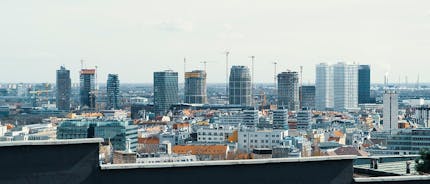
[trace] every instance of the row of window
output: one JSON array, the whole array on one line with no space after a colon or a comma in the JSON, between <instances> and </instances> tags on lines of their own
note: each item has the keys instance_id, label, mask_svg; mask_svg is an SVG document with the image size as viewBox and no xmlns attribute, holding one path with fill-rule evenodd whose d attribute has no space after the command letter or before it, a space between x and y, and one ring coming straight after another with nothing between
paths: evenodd
<instances>
[{"instance_id":1,"label":"row of window","mask_svg":"<svg viewBox=\"0 0 430 184\"><path fill-rule=\"evenodd\" d=\"M260 143L269 143L269 140L260 140ZM250 140L250 143L258 143L258 140ZM273 140L270 142L275 143L280 143L280 141L278 140ZM245 143L247 143L247 140L242 141Z\"/></svg>"},{"instance_id":2,"label":"row of window","mask_svg":"<svg viewBox=\"0 0 430 184\"><path fill-rule=\"evenodd\" d=\"M276 137L280 137L279 133L278 135L271 135L272 138ZM254 137L258 137L258 134L255 134ZM270 136L266 134L265 137L270 137ZM244 134L244 137L247 137L247 134ZM253 137L251 134L250 137Z\"/></svg>"}]
</instances>

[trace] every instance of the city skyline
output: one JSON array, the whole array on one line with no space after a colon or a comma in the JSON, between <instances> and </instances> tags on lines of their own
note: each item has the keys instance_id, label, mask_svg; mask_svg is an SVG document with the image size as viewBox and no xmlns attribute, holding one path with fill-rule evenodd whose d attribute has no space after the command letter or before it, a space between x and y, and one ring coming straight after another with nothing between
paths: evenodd
<instances>
[{"instance_id":1,"label":"city skyline","mask_svg":"<svg viewBox=\"0 0 430 184\"><path fill-rule=\"evenodd\" d=\"M74 1L73 3L64 1L50 2L48 7L43 1L18 2L8 1L1 3L1 19L7 29L0 30L3 40L0 46L4 53L0 55L0 60L3 66L0 71L1 82L55 82L54 70L64 64L71 72L72 83L77 83L79 78L80 60L84 59L86 67L99 66L99 81L106 81L108 73L118 73L124 83L150 83L152 79L151 72L172 69L183 75L183 58L187 57L187 71L203 69L202 61L208 61L208 83L225 83L225 50L230 51L230 65L252 65L249 56L255 56L255 79L257 83L270 83L273 79L273 62L278 62L278 72L289 70L298 71L300 66L304 66L303 80L305 84L314 82L315 75L314 66L318 63L325 62L336 63L340 61L372 65L372 83L382 83L386 72L390 72L389 81L397 84L399 77L404 82L407 75L409 83L416 83L419 73L421 82L430 82L430 75L425 75L425 67L420 67L404 72L404 68L423 65L430 57L427 53L430 26L426 24L430 14L427 8L430 2L416 1L416 3L401 1L380 2L366 1L344 1L336 0L332 3L313 1L288 2L276 1L271 3L237 0L205 3L170 2L172 6L166 6L161 2L118 2L112 1L94 2ZM179 77L179 82L183 83L183 77Z\"/></svg>"}]
</instances>

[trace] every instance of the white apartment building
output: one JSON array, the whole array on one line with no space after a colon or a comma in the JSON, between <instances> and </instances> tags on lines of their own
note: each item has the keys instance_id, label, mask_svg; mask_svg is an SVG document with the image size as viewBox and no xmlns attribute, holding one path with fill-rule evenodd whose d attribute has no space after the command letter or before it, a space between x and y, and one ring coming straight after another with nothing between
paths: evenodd
<instances>
[{"instance_id":1,"label":"white apartment building","mask_svg":"<svg viewBox=\"0 0 430 184\"><path fill-rule=\"evenodd\" d=\"M333 102L333 72L332 68L329 64L325 63L321 63L317 65L316 66L316 71L315 92L315 105L317 110L321 110L321 111L329 109L332 109L334 105Z\"/></svg>"},{"instance_id":2,"label":"white apartment building","mask_svg":"<svg viewBox=\"0 0 430 184\"><path fill-rule=\"evenodd\" d=\"M333 81L334 109L336 111L345 111L351 109L358 109L358 65L356 64L338 63L333 66Z\"/></svg>"},{"instance_id":3,"label":"white apartment building","mask_svg":"<svg viewBox=\"0 0 430 184\"><path fill-rule=\"evenodd\" d=\"M394 91L385 91L384 95L383 96L383 102L384 106L383 111L383 126L384 130L389 130L398 129L398 100L399 94Z\"/></svg>"},{"instance_id":4,"label":"white apartment building","mask_svg":"<svg viewBox=\"0 0 430 184\"><path fill-rule=\"evenodd\" d=\"M283 140L287 135L288 137L288 131L284 130L265 130L261 131L251 130L247 130L243 131L239 131L238 134L238 146L239 150L250 152L251 151L255 148L270 148L270 149L274 147L280 146Z\"/></svg>"},{"instance_id":5,"label":"white apartment building","mask_svg":"<svg viewBox=\"0 0 430 184\"><path fill-rule=\"evenodd\" d=\"M225 128L218 127L214 128L204 128L197 130L197 142L202 143L223 143L228 142L228 138L233 134L234 130L233 128Z\"/></svg>"}]
</instances>

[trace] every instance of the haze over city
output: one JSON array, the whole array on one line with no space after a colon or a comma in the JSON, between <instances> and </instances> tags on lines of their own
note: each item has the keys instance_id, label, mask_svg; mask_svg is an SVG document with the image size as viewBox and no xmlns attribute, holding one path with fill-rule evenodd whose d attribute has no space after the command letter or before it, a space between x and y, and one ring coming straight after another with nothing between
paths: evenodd
<instances>
[{"instance_id":1,"label":"haze over city","mask_svg":"<svg viewBox=\"0 0 430 184\"><path fill-rule=\"evenodd\" d=\"M273 81L273 62L278 61L278 72L288 69L299 71L299 66L304 66L303 81L314 83L316 64L322 62L335 63L341 61L372 65L372 83L382 83L386 72L390 73L390 82L398 82L399 75L402 82L407 74L410 83L415 82L419 73L423 82L430 81L430 75L425 75L427 67L416 67L427 63L430 58L428 51L430 44L430 18L429 1L370 1L347 0L319 1L315 0L295 1L272 1L226 0L206 2L198 1L85 1L81 0L69 1L4 1L0 2L0 19L2 23L0 48L2 52L0 56L0 77L3 82L55 82L55 70L64 65L71 70L72 82L79 82L80 59L84 59L86 67L99 66L99 81L106 81L107 73L119 73L121 82L128 83L152 83L152 72L168 69L173 69L183 75L183 58L187 57L187 70L203 69L202 61L208 61L208 83L225 82L224 51L230 50L230 65L251 65L249 56L254 55L256 59L255 81L269 83Z\"/></svg>"}]
</instances>

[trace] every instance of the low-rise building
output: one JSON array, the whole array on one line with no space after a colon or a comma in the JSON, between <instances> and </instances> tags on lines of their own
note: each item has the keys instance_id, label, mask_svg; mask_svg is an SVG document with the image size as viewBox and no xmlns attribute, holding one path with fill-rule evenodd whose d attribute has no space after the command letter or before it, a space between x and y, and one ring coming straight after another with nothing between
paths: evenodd
<instances>
[{"instance_id":1,"label":"low-rise building","mask_svg":"<svg viewBox=\"0 0 430 184\"><path fill-rule=\"evenodd\" d=\"M288 132L284 130L274 130L271 129L267 130L243 130L238 132L238 144L239 150L249 152L256 148L272 148L281 145L282 140L287 136Z\"/></svg>"}]
</instances>

